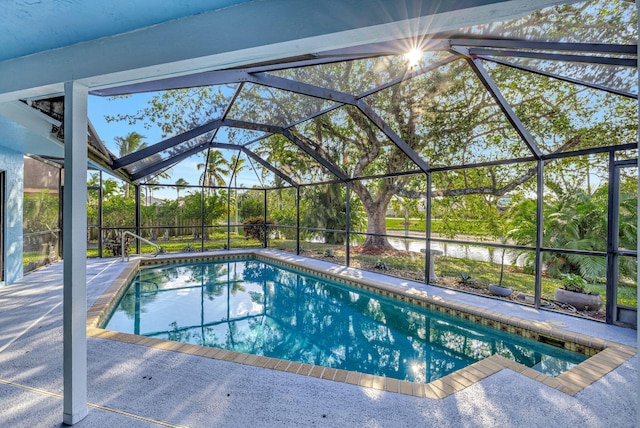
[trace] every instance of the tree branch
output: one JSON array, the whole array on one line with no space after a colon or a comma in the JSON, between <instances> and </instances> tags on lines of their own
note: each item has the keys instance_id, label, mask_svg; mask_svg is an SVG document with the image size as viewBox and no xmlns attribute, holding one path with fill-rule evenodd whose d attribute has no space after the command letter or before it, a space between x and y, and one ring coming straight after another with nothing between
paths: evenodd
<instances>
[{"instance_id":1,"label":"tree branch","mask_svg":"<svg viewBox=\"0 0 640 428\"><path fill-rule=\"evenodd\" d=\"M520 176L502 187L498 187L497 181L494 174L491 172L492 186L467 187L459 189L445 189L432 191L432 196L460 196L476 194L499 196L503 196L517 187L534 177L537 173L537 167L532 167ZM397 192L398 196L410 198L415 198L426 197L426 192L414 191L403 188L399 188ZM566 142L553 153L563 152L579 144L581 136L577 135ZM546 159L545 165L552 161Z\"/></svg>"}]
</instances>

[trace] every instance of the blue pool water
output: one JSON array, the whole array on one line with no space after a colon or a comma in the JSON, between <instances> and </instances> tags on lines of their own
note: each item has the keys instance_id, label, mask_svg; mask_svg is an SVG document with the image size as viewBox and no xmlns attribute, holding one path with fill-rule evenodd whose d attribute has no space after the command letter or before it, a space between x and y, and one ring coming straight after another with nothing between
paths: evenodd
<instances>
[{"instance_id":1,"label":"blue pool water","mask_svg":"<svg viewBox=\"0 0 640 428\"><path fill-rule=\"evenodd\" d=\"M559 374L584 360L585 356L527 339L414 305L254 259L161 265L142 269L132 281L106 324L106 329L252 354L418 382L429 382L496 353L553 376Z\"/></svg>"}]
</instances>

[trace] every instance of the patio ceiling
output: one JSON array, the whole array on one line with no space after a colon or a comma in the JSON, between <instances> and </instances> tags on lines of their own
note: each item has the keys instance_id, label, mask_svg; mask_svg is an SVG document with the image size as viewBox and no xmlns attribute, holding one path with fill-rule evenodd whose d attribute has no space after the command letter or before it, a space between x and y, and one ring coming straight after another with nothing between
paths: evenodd
<instances>
[{"instance_id":1,"label":"patio ceiling","mask_svg":"<svg viewBox=\"0 0 640 428\"><path fill-rule=\"evenodd\" d=\"M0 61L32 54L131 31L141 28L209 11L213 9L220 9L244 3L249 0L191 0L187 2L159 2L152 0L111 0L107 2L79 2L56 0L41 2L32 2L16 0L9 0L2 3L3 12L0 18L0 38L3 42L3 47L0 53Z\"/></svg>"}]
</instances>

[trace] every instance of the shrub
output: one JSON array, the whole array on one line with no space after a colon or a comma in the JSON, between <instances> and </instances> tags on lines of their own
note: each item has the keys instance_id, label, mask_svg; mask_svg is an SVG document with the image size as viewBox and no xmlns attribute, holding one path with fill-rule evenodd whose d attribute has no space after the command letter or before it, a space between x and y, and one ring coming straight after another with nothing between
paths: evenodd
<instances>
[{"instance_id":1,"label":"shrub","mask_svg":"<svg viewBox=\"0 0 640 428\"><path fill-rule=\"evenodd\" d=\"M389 270L389 266L383 261L379 259L375 262L374 267L375 269L382 270Z\"/></svg>"},{"instance_id":2,"label":"shrub","mask_svg":"<svg viewBox=\"0 0 640 428\"><path fill-rule=\"evenodd\" d=\"M461 284L469 286L475 283L475 278L472 277L468 272L464 271L460 271L459 274L459 281Z\"/></svg>"},{"instance_id":3,"label":"shrub","mask_svg":"<svg viewBox=\"0 0 640 428\"><path fill-rule=\"evenodd\" d=\"M580 293L585 293L585 288L587 284L584 278L579 275L568 273L570 274L561 274L563 287L565 290Z\"/></svg>"},{"instance_id":4,"label":"shrub","mask_svg":"<svg viewBox=\"0 0 640 428\"><path fill-rule=\"evenodd\" d=\"M247 199L241 202L239 209L239 214L242 219L247 220L260 217L263 215L264 211L263 201L255 199Z\"/></svg>"},{"instance_id":5,"label":"shrub","mask_svg":"<svg viewBox=\"0 0 640 428\"><path fill-rule=\"evenodd\" d=\"M253 217L246 219L243 223L243 227L246 240L247 239L255 239L264 242L265 236L265 228L267 233L267 239L276 226L276 222L273 220L268 218L266 222L266 229L265 226L265 222L263 217Z\"/></svg>"}]
</instances>

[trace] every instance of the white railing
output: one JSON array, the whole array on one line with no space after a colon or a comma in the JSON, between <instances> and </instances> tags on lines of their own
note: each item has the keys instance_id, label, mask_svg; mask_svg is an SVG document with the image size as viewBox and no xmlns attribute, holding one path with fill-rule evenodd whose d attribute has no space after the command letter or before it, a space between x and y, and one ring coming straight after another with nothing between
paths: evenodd
<instances>
[{"instance_id":1,"label":"white railing","mask_svg":"<svg viewBox=\"0 0 640 428\"><path fill-rule=\"evenodd\" d=\"M144 238L129 231L123 231L121 238L121 261L125 261L125 253L128 262L129 256L128 252L125 252L125 245L126 243L125 236L128 235L132 236L135 239L137 239L154 247L155 249L155 253L154 258L159 254L160 249L158 245Z\"/></svg>"}]
</instances>

